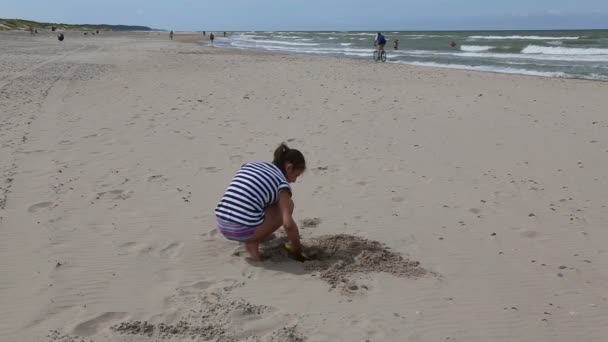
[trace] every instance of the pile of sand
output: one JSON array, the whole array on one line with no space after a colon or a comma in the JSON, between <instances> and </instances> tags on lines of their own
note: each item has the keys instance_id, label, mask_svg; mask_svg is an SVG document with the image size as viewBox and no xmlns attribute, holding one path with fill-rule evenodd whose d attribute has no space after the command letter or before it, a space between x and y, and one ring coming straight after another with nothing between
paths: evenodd
<instances>
[{"instance_id":1,"label":"pile of sand","mask_svg":"<svg viewBox=\"0 0 608 342\"><path fill-rule=\"evenodd\" d=\"M65 334L59 331L55 330L51 330L47 336L46 336L49 342L93 342L93 340L82 337L76 336L72 336L68 334Z\"/></svg>"},{"instance_id":2,"label":"pile of sand","mask_svg":"<svg viewBox=\"0 0 608 342\"><path fill-rule=\"evenodd\" d=\"M159 323L155 324L144 321L129 321L121 322L112 326L111 330L120 335L144 336L147 340L183 340L229 342L241 341L243 333L240 326L243 322L259 320L276 311L273 307L262 305L255 305L241 298L233 298L229 296L230 288L225 288L190 298L185 302L196 303L194 308L186 311L175 323ZM282 341L301 342L305 340L293 324L277 329L263 336L250 335L247 340L252 342L275 341Z\"/></svg>"},{"instance_id":3,"label":"pile of sand","mask_svg":"<svg viewBox=\"0 0 608 342\"><path fill-rule=\"evenodd\" d=\"M193 340L198 339L210 340L216 338L220 341L233 341L228 337L224 336L225 332L221 327L215 324L210 324L198 326L192 325L186 321L181 320L174 325L170 324L160 323L156 325L145 322L138 321L130 322L123 322L112 327L111 329L121 334L140 335L144 335L150 337L154 337L162 339L177 338L183 339L188 338Z\"/></svg>"},{"instance_id":4,"label":"pile of sand","mask_svg":"<svg viewBox=\"0 0 608 342\"><path fill-rule=\"evenodd\" d=\"M303 342L307 339L301 335L298 331L296 325L290 326L275 330L270 336L268 340L270 342Z\"/></svg>"},{"instance_id":5,"label":"pile of sand","mask_svg":"<svg viewBox=\"0 0 608 342\"><path fill-rule=\"evenodd\" d=\"M356 286L351 283L352 276L356 274L367 274L377 272L382 272L401 277L418 277L427 274L426 270L420 267L420 262L409 260L397 253L391 251L390 248L379 242L347 234L339 234L337 235L329 235L303 240L306 254L312 259L304 262L304 268L327 282L334 288L340 285L343 286L352 287L351 290L356 290ZM265 248L263 252L272 262L283 262L288 260L289 256L286 250L282 247L282 243L273 243L271 247ZM281 242L285 241L285 236L277 239Z\"/></svg>"}]
</instances>

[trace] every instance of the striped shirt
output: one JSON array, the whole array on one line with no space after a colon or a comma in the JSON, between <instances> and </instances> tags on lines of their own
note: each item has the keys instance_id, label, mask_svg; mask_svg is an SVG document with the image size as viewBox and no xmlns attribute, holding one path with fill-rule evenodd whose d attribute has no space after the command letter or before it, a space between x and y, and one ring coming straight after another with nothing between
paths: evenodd
<instances>
[{"instance_id":1,"label":"striped shirt","mask_svg":"<svg viewBox=\"0 0 608 342\"><path fill-rule=\"evenodd\" d=\"M241 168L236 174L216 208L215 211L217 218L228 222L241 224L245 226L255 226L259 225L264 221L265 213L265 208L278 202L280 190L285 190L291 192L291 188L285 177L278 167L271 163L262 162L246 163Z\"/></svg>"}]
</instances>

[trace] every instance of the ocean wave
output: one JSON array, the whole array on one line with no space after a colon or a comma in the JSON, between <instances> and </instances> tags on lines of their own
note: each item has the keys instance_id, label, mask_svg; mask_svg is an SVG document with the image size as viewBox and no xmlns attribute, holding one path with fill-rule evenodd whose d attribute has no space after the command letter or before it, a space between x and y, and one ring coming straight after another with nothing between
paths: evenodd
<instances>
[{"instance_id":1,"label":"ocean wave","mask_svg":"<svg viewBox=\"0 0 608 342\"><path fill-rule=\"evenodd\" d=\"M560 47L551 47L532 45L530 45L525 48L522 51L523 54L535 54L558 55L608 55L608 49L594 48L582 48Z\"/></svg>"},{"instance_id":2,"label":"ocean wave","mask_svg":"<svg viewBox=\"0 0 608 342\"><path fill-rule=\"evenodd\" d=\"M301 46L318 46L321 44L317 43L311 43L297 42L293 42L274 40L248 40L250 39L244 41L246 41L251 42L257 45L269 44L278 45Z\"/></svg>"},{"instance_id":3,"label":"ocean wave","mask_svg":"<svg viewBox=\"0 0 608 342\"><path fill-rule=\"evenodd\" d=\"M410 34L408 35L402 35L399 37L403 37L411 39L415 39L432 38L446 38L453 37L455 36L447 35L440 35L420 34Z\"/></svg>"},{"instance_id":4,"label":"ocean wave","mask_svg":"<svg viewBox=\"0 0 608 342\"><path fill-rule=\"evenodd\" d=\"M341 46L349 46L353 44L354 43L340 43Z\"/></svg>"},{"instance_id":5,"label":"ocean wave","mask_svg":"<svg viewBox=\"0 0 608 342\"><path fill-rule=\"evenodd\" d=\"M312 54L329 54L336 55L359 56L371 56L373 49L366 49L342 47L324 47L302 46L295 46L291 45L287 46L283 46L271 44L268 45L260 44L264 41L259 41L255 43L251 41L233 41L232 46L240 48L254 48L275 51L299 53Z\"/></svg>"},{"instance_id":6,"label":"ocean wave","mask_svg":"<svg viewBox=\"0 0 608 342\"><path fill-rule=\"evenodd\" d=\"M462 50L446 51L422 50L410 50L406 49L394 51L390 51L390 55L405 57L432 58L446 56L459 59L466 58L470 58L479 59L480 61L497 60L503 61L508 60L526 62L524 61L559 62L599 62L603 63L608 62L608 54L591 54L588 49L553 47L540 47L544 49L561 49L586 50L587 53L575 54L570 50L568 54L548 53L543 54L538 52L532 53L533 49L528 49L526 53L515 53L497 52L493 50L479 51L466 51ZM322 47L317 43L305 43L297 41L287 41L240 39L238 37L231 39L231 44L237 47L244 48L267 49L265 50L292 52L342 55L366 55L371 54L371 48L360 48L355 51L349 51L348 45L344 45L334 48ZM366 38L359 38L363 40L369 40Z\"/></svg>"},{"instance_id":7,"label":"ocean wave","mask_svg":"<svg viewBox=\"0 0 608 342\"><path fill-rule=\"evenodd\" d=\"M483 60L493 59L498 60L523 60L546 61L582 62L608 62L608 55L573 55L541 54L505 53L500 53L491 51L479 52L458 51L450 52L427 50L412 50L402 49L404 50L391 51L391 54L405 56L426 57L449 56L459 58L467 57L468 58L479 58Z\"/></svg>"},{"instance_id":8,"label":"ocean wave","mask_svg":"<svg viewBox=\"0 0 608 342\"><path fill-rule=\"evenodd\" d=\"M489 72L513 74L529 75L533 76L552 77L572 77L572 75L562 72L552 72L532 70L527 69L503 67L489 66L475 66L456 64L444 64L432 62L420 62L414 61L410 62L406 61L400 61L397 63L404 64L443 68L466 70Z\"/></svg>"},{"instance_id":9,"label":"ocean wave","mask_svg":"<svg viewBox=\"0 0 608 342\"><path fill-rule=\"evenodd\" d=\"M295 39L302 38L304 37L298 36L291 36L281 35L277 35L273 37L278 38Z\"/></svg>"},{"instance_id":10,"label":"ocean wave","mask_svg":"<svg viewBox=\"0 0 608 342\"><path fill-rule=\"evenodd\" d=\"M586 76L585 78L593 80L608 81L608 77L607 75L603 75L594 73L592 73Z\"/></svg>"},{"instance_id":11,"label":"ocean wave","mask_svg":"<svg viewBox=\"0 0 608 342\"><path fill-rule=\"evenodd\" d=\"M461 45L460 48L462 51L475 52L489 51L490 50L495 49L495 47L493 46L486 46L468 45Z\"/></svg>"},{"instance_id":12,"label":"ocean wave","mask_svg":"<svg viewBox=\"0 0 608 342\"><path fill-rule=\"evenodd\" d=\"M469 36L468 39L475 39L498 40L576 40L581 38L577 36L575 37L570 36L568 37L563 37L541 36L520 36L516 35L512 36L496 36L490 35L492 36Z\"/></svg>"}]
</instances>

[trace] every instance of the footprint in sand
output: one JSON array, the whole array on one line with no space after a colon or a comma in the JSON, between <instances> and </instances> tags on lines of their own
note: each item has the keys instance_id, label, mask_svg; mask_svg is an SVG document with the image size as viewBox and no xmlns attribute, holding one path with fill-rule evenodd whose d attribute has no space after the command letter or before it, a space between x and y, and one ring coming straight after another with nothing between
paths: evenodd
<instances>
[{"instance_id":1,"label":"footprint in sand","mask_svg":"<svg viewBox=\"0 0 608 342\"><path fill-rule=\"evenodd\" d=\"M114 200L120 199L124 200L130 197L129 193L124 191L125 190L117 189L116 190L112 190L110 191L97 193L96 199L100 201L101 198L106 196L106 194L111 195Z\"/></svg>"},{"instance_id":2,"label":"footprint in sand","mask_svg":"<svg viewBox=\"0 0 608 342\"><path fill-rule=\"evenodd\" d=\"M136 251L136 242L130 241L131 242L126 242L120 245L119 246L120 249L128 253L133 252L135 249Z\"/></svg>"},{"instance_id":3,"label":"footprint in sand","mask_svg":"<svg viewBox=\"0 0 608 342\"><path fill-rule=\"evenodd\" d=\"M522 236L528 238L535 238L539 236L539 233L535 231L525 231L521 233Z\"/></svg>"},{"instance_id":4,"label":"footprint in sand","mask_svg":"<svg viewBox=\"0 0 608 342\"><path fill-rule=\"evenodd\" d=\"M321 219L319 218L306 218L302 220L301 219L301 224L302 228L314 228L318 226L321 222Z\"/></svg>"},{"instance_id":5,"label":"footprint in sand","mask_svg":"<svg viewBox=\"0 0 608 342\"><path fill-rule=\"evenodd\" d=\"M212 228L214 229L209 230L206 235L211 238L215 238L219 233L219 230L216 228Z\"/></svg>"},{"instance_id":6,"label":"footprint in sand","mask_svg":"<svg viewBox=\"0 0 608 342\"><path fill-rule=\"evenodd\" d=\"M208 167L202 168L206 171L210 173L215 173L221 170L221 169L211 166L212 167Z\"/></svg>"},{"instance_id":7,"label":"footprint in sand","mask_svg":"<svg viewBox=\"0 0 608 342\"><path fill-rule=\"evenodd\" d=\"M147 178L148 182L164 182L168 180L167 178L162 175L152 175Z\"/></svg>"},{"instance_id":8,"label":"footprint in sand","mask_svg":"<svg viewBox=\"0 0 608 342\"><path fill-rule=\"evenodd\" d=\"M28 212L33 213L37 212L45 208L47 208L53 205L53 203L51 202L43 202L39 203L32 205L28 208Z\"/></svg>"},{"instance_id":9,"label":"footprint in sand","mask_svg":"<svg viewBox=\"0 0 608 342\"><path fill-rule=\"evenodd\" d=\"M214 284L214 282L210 281L199 281L191 285L190 286L190 287L198 289L206 289L210 287L210 286Z\"/></svg>"},{"instance_id":10,"label":"footprint in sand","mask_svg":"<svg viewBox=\"0 0 608 342\"><path fill-rule=\"evenodd\" d=\"M405 199L402 197L393 197L392 200L392 202L399 203L403 202Z\"/></svg>"},{"instance_id":11,"label":"footprint in sand","mask_svg":"<svg viewBox=\"0 0 608 342\"><path fill-rule=\"evenodd\" d=\"M478 214L481 213L481 210L477 208L473 208L469 210L470 212L474 214Z\"/></svg>"},{"instance_id":12,"label":"footprint in sand","mask_svg":"<svg viewBox=\"0 0 608 342\"><path fill-rule=\"evenodd\" d=\"M183 243L175 242L170 244L161 250L160 251L159 253L161 257L165 257L174 258L178 256L183 246Z\"/></svg>"},{"instance_id":13,"label":"footprint in sand","mask_svg":"<svg viewBox=\"0 0 608 342\"><path fill-rule=\"evenodd\" d=\"M73 334L80 336L90 336L96 334L100 330L105 328L111 325L111 323L124 318L127 314L123 312L106 312L95 317L78 324L73 330Z\"/></svg>"}]
</instances>

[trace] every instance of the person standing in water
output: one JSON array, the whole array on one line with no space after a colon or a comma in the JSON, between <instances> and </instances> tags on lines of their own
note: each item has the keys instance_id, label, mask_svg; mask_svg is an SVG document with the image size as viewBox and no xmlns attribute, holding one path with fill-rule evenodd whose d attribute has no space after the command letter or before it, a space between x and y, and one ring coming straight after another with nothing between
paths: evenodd
<instances>
[{"instance_id":1,"label":"person standing in water","mask_svg":"<svg viewBox=\"0 0 608 342\"><path fill-rule=\"evenodd\" d=\"M400 40L396 39L394 41L394 50L398 50L399 46L398 47L399 43L399 41Z\"/></svg>"},{"instance_id":2,"label":"person standing in water","mask_svg":"<svg viewBox=\"0 0 608 342\"><path fill-rule=\"evenodd\" d=\"M254 260L260 261L262 257L259 248L260 243L267 239L283 225L293 247L291 252L297 255L302 254L302 249L298 227L292 216L294 208L290 183L294 183L297 179L306 169L306 164L303 154L298 150L289 148L286 144L282 143L275 151L272 163L264 162L253 162L244 164L235 175L217 206L215 210L217 224L219 230L227 239L244 243L247 251Z\"/></svg>"},{"instance_id":3,"label":"person standing in water","mask_svg":"<svg viewBox=\"0 0 608 342\"><path fill-rule=\"evenodd\" d=\"M214 39L215 37L213 33L211 33L209 37L212 47L213 45Z\"/></svg>"},{"instance_id":4,"label":"person standing in water","mask_svg":"<svg viewBox=\"0 0 608 342\"><path fill-rule=\"evenodd\" d=\"M171 30L169 36L170 34L170 39L173 40L174 34L173 30Z\"/></svg>"}]
</instances>

